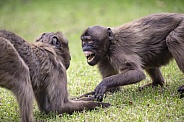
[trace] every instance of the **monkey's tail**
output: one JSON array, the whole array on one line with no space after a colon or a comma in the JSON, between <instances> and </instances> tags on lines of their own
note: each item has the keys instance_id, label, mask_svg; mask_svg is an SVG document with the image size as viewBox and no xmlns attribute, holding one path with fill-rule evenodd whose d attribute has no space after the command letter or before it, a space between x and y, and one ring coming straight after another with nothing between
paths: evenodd
<instances>
[{"instance_id":1,"label":"monkey's tail","mask_svg":"<svg viewBox=\"0 0 184 122\"><path fill-rule=\"evenodd\" d=\"M170 32L166 39L166 42L169 50L173 56L177 63L180 69L180 71L181 69L183 73L184 71L184 22L181 22L178 27L174 29L174 30Z\"/></svg>"},{"instance_id":2,"label":"monkey's tail","mask_svg":"<svg viewBox=\"0 0 184 122\"><path fill-rule=\"evenodd\" d=\"M75 111L91 110L93 110L99 107L106 108L110 106L110 105L111 104L102 102L86 101L78 101L70 100L66 103L65 103L61 111L57 111L60 113L67 113L71 114Z\"/></svg>"}]
</instances>

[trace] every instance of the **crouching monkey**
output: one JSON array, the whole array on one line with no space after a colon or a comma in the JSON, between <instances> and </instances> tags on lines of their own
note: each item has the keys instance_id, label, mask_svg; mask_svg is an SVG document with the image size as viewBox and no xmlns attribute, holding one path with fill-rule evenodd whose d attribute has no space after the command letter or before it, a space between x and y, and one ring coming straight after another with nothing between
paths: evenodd
<instances>
[{"instance_id":1,"label":"crouching monkey","mask_svg":"<svg viewBox=\"0 0 184 122\"><path fill-rule=\"evenodd\" d=\"M75 111L90 110L96 107L100 106L107 107L111 104L91 101L85 101L79 100L75 101L68 98L68 96L66 70L69 66L71 57L69 51L68 42L61 32L52 33L43 33L41 37L37 39L35 43L31 44L26 41L17 35L11 32L4 30L0 30L0 86L12 91L16 97L19 105L21 117L21 122L33 122L33 110L32 105L34 96L35 96L38 106L41 112L47 113L51 112L64 113L71 113Z\"/></svg>"},{"instance_id":2,"label":"crouching monkey","mask_svg":"<svg viewBox=\"0 0 184 122\"><path fill-rule=\"evenodd\" d=\"M145 78L144 69L152 79L152 83L145 85L146 86L156 86L158 85L163 86L164 82L164 79L159 68L164 65L168 64L173 57L176 61L181 71L184 72L184 14L166 13L162 13L160 14L156 14L150 15L126 24L116 27L111 27L95 26L87 28L81 35L82 45L83 51L87 59L88 64L92 66L97 65L101 74L103 79L95 89L93 93L97 99L102 102L104 93L109 89L117 89L121 86L132 84L139 82ZM181 86L177 91L184 92L184 86Z\"/></svg>"}]
</instances>

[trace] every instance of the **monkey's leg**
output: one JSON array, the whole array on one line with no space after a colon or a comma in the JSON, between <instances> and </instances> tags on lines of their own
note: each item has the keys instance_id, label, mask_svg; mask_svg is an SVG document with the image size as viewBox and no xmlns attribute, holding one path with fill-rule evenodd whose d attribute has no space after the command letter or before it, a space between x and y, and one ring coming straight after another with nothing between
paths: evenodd
<instances>
[{"instance_id":1,"label":"monkey's leg","mask_svg":"<svg viewBox=\"0 0 184 122\"><path fill-rule=\"evenodd\" d=\"M14 83L10 83L13 87L11 89L12 93L13 92L17 99L19 105L21 116L21 122L31 122L35 121L33 119L33 102L34 98L33 91L30 78L29 76L30 74L29 75L29 70L23 67L22 66L21 70L20 70L15 74L17 78L12 79L12 81L9 81Z\"/></svg>"},{"instance_id":2,"label":"monkey's leg","mask_svg":"<svg viewBox=\"0 0 184 122\"><path fill-rule=\"evenodd\" d=\"M33 92L31 83L29 70L28 68L15 49L11 43L7 40L1 37L0 38L0 86L1 86L10 90L13 92L17 99L17 101L19 105L21 117L21 121L24 122L33 122L33 110L32 106L33 102Z\"/></svg>"},{"instance_id":3,"label":"monkey's leg","mask_svg":"<svg viewBox=\"0 0 184 122\"><path fill-rule=\"evenodd\" d=\"M146 71L151 78L152 79L152 83L149 83L140 87L139 90L141 90L146 87L152 86L153 87L160 85L162 87L164 84L164 79L161 73L159 68L149 68L151 69L147 69Z\"/></svg>"},{"instance_id":4,"label":"monkey's leg","mask_svg":"<svg viewBox=\"0 0 184 122\"><path fill-rule=\"evenodd\" d=\"M178 26L178 27L174 29L174 30L170 32L166 39L166 42L169 50L173 56L177 63L181 71L184 73L184 21L182 21ZM184 86L183 88L184 84L182 87L181 85L178 89L179 92L182 93L184 92Z\"/></svg>"},{"instance_id":5,"label":"monkey's leg","mask_svg":"<svg viewBox=\"0 0 184 122\"><path fill-rule=\"evenodd\" d=\"M89 101L78 101L68 100L68 102L64 103L62 108L60 108L62 109L57 112L60 113L67 113L71 114L75 111L91 110L93 110L97 108L98 107L106 108L110 106L110 104L108 103L99 102Z\"/></svg>"}]
</instances>

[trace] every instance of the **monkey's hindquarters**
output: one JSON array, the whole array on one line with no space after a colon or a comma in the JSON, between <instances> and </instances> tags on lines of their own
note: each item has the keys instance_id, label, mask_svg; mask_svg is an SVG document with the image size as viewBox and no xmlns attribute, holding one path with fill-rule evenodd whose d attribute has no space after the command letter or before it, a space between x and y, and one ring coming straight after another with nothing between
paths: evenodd
<instances>
[{"instance_id":1,"label":"monkey's hindquarters","mask_svg":"<svg viewBox=\"0 0 184 122\"><path fill-rule=\"evenodd\" d=\"M184 30L184 22L181 22L178 27L174 29L174 30L170 32L166 39L166 42L169 50L173 56L177 63L180 69L184 74L184 55L183 57L184 51L184 32L183 34Z\"/></svg>"},{"instance_id":2,"label":"monkey's hindquarters","mask_svg":"<svg viewBox=\"0 0 184 122\"><path fill-rule=\"evenodd\" d=\"M32 109L33 101L33 91L31 83L29 69L16 50L11 43L7 40L1 37L0 38L0 86L12 91L16 97L19 105L21 117L21 121L24 122L33 122L33 107Z\"/></svg>"}]
</instances>

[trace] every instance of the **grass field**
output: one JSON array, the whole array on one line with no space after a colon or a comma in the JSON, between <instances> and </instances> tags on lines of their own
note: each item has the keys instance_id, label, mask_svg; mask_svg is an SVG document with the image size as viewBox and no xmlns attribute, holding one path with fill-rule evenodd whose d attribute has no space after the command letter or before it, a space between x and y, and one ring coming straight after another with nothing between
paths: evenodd
<instances>
[{"instance_id":1,"label":"grass field","mask_svg":"<svg viewBox=\"0 0 184 122\"><path fill-rule=\"evenodd\" d=\"M67 72L68 78L68 88L70 93L70 97L77 96L93 90L97 84L101 81L101 77L96 67L91 67L87 64L81 48L80 36L83 30L92 25L115 26L134 20L149 14L165 12L171 12L184 13L184 0L106 0L54 0L50 1L44 0L0 0L0 29L6 29L14 32L31 42L33 42L43 32L58 31L62 31L69 40L69 45L72 58L70 67ZM44 120L50 122L123 122L184 122L184 99L180 99L177 90L178 86L184 84L184 79L183 75L179 70L174 61L173 60L170 64L162 68L163 75L167 81L164 90L159 87L155 89L149 88L142 91L137 91L138 87L149 82L151 82L149 76L145 80L136 84L122 87L122 91L112 94L107 95L104 101L112 104L111 108L89 111L77 112L71 115L65 114L59 116L45 115L41 115L35 103L34 106L34 115L36 120ZM17 103L12 93L2 88L0 90L0 122L13 122L19 121L19 111Z\"/></svg>"}]
</instances>

